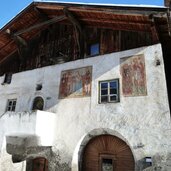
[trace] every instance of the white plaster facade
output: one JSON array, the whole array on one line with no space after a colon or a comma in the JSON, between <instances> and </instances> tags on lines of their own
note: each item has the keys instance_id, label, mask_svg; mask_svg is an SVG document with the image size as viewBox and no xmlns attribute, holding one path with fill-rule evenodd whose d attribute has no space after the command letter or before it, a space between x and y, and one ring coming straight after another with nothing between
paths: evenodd
<instances>
[{"instance_id":1,"label":"white plaster facade","mask_svg":"<svg viewBox=\"0 0 171 171\"><path fill-rule=\"evenodd\" d=\"M51 161L50 166L51 170L56 170L55 159L61 164L65 164L69 167L63 170L78 171L78 164L80 157L81 148L85 146L89 139L94 136L106 133L117 136L124 140L130 147L134 156L136 164L135 170L142 170L140 162L145 157L153 157L153 165L160 164L166 162L167 157L171 151L171 126L166 84L161 44L145 47L94 57L36 69L19 73L13 74L11 84L0 86L0 138L0 171L24 171L25 167L22 162L18 164L13 164L10 155L6 153L6 141L5 136L21 133L25 135L30 135L49 138L48 133L45 128L49 127L53 133L52 152L58 155L59 158L47 155L47 158ZM147 96L128 97L124 97L122 93L122 84L120 70L120 58L132 56L138 54L144 54L145 59L147 88ZM58 99L60 82L61 71L83 67L92 66L92 84L91 97L75 98ZM98 104L98 86L99 81L106 80L115 79L118 78L120 83L120 102L103 104ZM49 112L47 116L53 115L50 123L45 116L42 126L41 119L36 121L36 114L30 114L33 101L36 96L42 96L45 102L44 111ZM16 112L5 113L7 100L11 98L17 98ZM36 84L42 84L42 90L36 91ZM160 60L160 65L156 65L156 60ZM2 83L4 78L0 76L0 83ZM38 126L40 131L35 131ZM52 122L55 123L52 127ZM41 145L44 146L43 142Z\"/></svg>"}]
</instances>

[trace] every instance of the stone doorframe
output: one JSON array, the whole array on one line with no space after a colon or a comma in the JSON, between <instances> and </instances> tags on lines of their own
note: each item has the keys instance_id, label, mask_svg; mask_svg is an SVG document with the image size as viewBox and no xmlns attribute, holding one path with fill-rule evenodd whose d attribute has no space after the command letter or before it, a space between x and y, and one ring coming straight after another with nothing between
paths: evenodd
<instances>
[{"instance_id":1,"label":"stone doorframe","mask_svg":"<svg viewBox=\"0 0 171 171\"><path fill-rule=\"evenodd\" d=\"M132 152L134 158L135 164L135 168L136 166L136 161L135 156L133 152L133 150L128 142L121 134L114 130L107 128L99 128L95 129L84 135L77 144L77 145L74 152L72 160L72 171L81 171L82 163L82 159L83 151L85 147L91 139L97 136L102 135L106 135L104 134L116 136L117 137L124 141L130 148ZM136 168L135 169L136 171Z\"/></svg>"}]
</instances>

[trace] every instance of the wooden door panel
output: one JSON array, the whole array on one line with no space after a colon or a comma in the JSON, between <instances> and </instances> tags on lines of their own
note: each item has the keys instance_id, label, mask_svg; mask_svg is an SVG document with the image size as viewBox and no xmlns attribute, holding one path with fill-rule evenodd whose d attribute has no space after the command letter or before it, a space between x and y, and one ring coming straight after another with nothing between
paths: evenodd
<instances>
[{"instance_id":1,"label":"wooden door panel","mask_svg":"<svg viewBox=\"0 0 171 171\"><path fill-rule=\"evenodd\" d=\"M102 158L110 159L113 165L113 171L134 171L134 159L131 151L128 145L122 140L117 137L109 135L100 135L102 136L98 136L89 141L89 142L86 146L83 153L83 161L82 165L83 171L103 171L102 166L102 161L106 161Z\"/></svg>"},{"instance_id":2,"label":"wooden door panel","mask_svg":"<svg viewBox=\"0 0 171 171\"><path fill-rule=\"evenodd\" d=\"M32 171L48 171L48 160L47 160L44 158L37 158L33 160L33 167Z\"/></svg>"}]
</instances>

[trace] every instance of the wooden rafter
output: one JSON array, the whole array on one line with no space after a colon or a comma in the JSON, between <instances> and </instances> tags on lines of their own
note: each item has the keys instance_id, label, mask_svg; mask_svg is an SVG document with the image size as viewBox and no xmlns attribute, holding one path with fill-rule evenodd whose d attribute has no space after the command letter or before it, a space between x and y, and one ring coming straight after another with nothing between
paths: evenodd
<instances>
[{"instance_id":1,"label":"wooden rafter","mask_svg":"<svg viewBox=\"0 0 171 171\"><path fill-rule=\"evenodd\" d=\"M165 8L157 8L159 9L154 8L150 9L151 8L146 8L144 11L144 8L128 7L122 7L122 8L117 6L113 7L105 8L102 6L101 7L97 5L98 6L87 6L85 7L84 5L80 6L75 6L72 4L71 3L69 7L68 5L68 9L71 11L77 12L90 12L90 11L94 13L101 13L118 14L126 15L143 16L141 15L145 16L145 15L147 16L151 14L151 13L155 13L155 12L163 14L167 11L166 10ZM63 9L65 5L55 5L36 3L36 7L43 10L61 10Z\"/></svg>"},{"instance_id":2,"label":"wooden rafter","mask_svg":"<svg viewBox=\"0 0 171 171\"><path fill-rule=\"evenodd\" d=\"M82 33L82 27L78 20L79 19L75 19L77 18L67 9L69 8L65 8L63 9L65 16L66 14L66 16L73 24L74 25L79 29L80 33Z\"/></svg>"},{"instance_id":3,"label":"wooden rafter","mask_svg":"<svg viewBox=\"0 0 171 171\"><path fill-rule=\"evenodd\" d=\"M148 25L143 25L139 24L135 25L124 24L120 25L122 24L116 24L118 23L114 24L108 23L95 22L91 21L93 22L85 23L86 26L91 27L95 26L97 28L109 29L113 30L117 30L130 31L134 31L147 32L151 32L151 25L147 24Z\"/></svg>"},{"instance_id":4,"label":"wooden rafter","mask_svg":"<svg viewBox=\"0 0 171 171\"><path fill-rule=\"evenodd\" d=\"M129 29L140 31L150 31L150 29L151 23L149 22L148 24L144 24L131 22L118 21L110 20L96 19L92 19L84 18L86 19L81 19L82 22L83 20L83 22L92 24L95 23L95 24L105 26L106 24L106 28L108 27L112 28L112 26L115 30L119 29L124 30L131 30Z\"/></svg>"},{"instance_id":5,"label":"wooden rafter","mask_svg":"<svg viewBox=\"0 0 171 171\"><path fill-rule=\"evenodd\" d=\"M54 23L59 22L67 18L63 15L62 16L58 16L49 20L36 24L30 27L19 31L15 33L14 32L14 36L17 36L27 32L31 31L35 29L37 29L44 26L47 26Z\"/></svg>"},{"instance_id":6,"label":"wooden rafter","mask_svg":"<svg viewBox=\"0 0 171 171\"><path fill-rule=\"evenodd\" d=\"M6 61L9 57L17 51L17 49L14 49L13 51L4 58L3 57L0 61L1 64Z\"/></svg>"},{"instance_id":7,"label":"wooden rafter","mask_svg":"<svg viewBox=\"0 0 171 171\"><path fill-rule=\"evenodd\" d=\"M151 29L152 37L154 43L158 43L159 42L159 38L157 30L155 25L156 24L152 25Z\"/></svg>"},{"instance_id":8,"label":"wooden rafter","mask_svg":"<svg viewBox=\"0 0 171 171\"><path fill-rule=\"evenodd\" d=\"M6 32L10 37L12 39L13 39L16 43L26 47L27 45L27 44L26 40L18 35L16 36L12 33L10 29L7 29Z\"/></svg>"},{"instance_id":9,"label":"wooden rafter","mask_svg":"<svg viewBox=\"0 0 171 171\"><path fill-rule=\"evenodd\" d=\"M13 39L17 46L18 53L20 57L21 60L23 60L24 56L23 57L23 52L24 50L28 50L29 48L27 43L26 40L18 35L17 36L13 34L13 32L9 29L7 29L6 32L9 36L12 40Z\"/></svg>"},{"instance_id":10,"label":"wooden rafter","mask_svg":"<svg viewBox=\"0 0 171 171\"><path fill-rule=\"evenodd\" d=\"M78 20L87 21L94 21L92 22L96 21L104 23L104 22L111 23L120 23L118 24L122 23L120 24L124 23L129 24L135 24L133 25L140 24L150 24L153 22L149 20L137 20L135 21L128 18L124 20L122 19L108 18L101 18L103 17L99 18L95 17L94 18L90 17L83 17Z\"/></svg>"},{"instance_id":11,"label":"wooden rafter","mask_svg":"<svg viewBox=\"0 0 171 171\"><path fill-rule=\"evenodd\" d=\"M78 38L77 36L79 50L80 52L80 57L83 57L84 51L84 34L82 26L79 21L68 9L69 8L65 8L63 9L64 13L69 20L79 32L78 33Z\"/></svg>"},{"instance_id":12,"label":"wooden rafter","mask_svg":"<svg viewBox=\"0 0 171 171\"><path fill-rule=\"evenodd\" d=\"M47 20L49 20L49 17L43 12L41 12L43 11L37 8L35 6L34 9L39 15L39 17L40 15L42 19L46 21Z\"/></svg>"}]
</instances>

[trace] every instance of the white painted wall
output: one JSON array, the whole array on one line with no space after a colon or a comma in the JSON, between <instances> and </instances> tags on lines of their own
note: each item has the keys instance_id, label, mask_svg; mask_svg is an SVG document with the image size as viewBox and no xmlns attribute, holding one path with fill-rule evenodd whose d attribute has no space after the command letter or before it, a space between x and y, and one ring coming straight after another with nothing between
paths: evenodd
<instances>
[{"instance_id":1,"label":"white painted wall","mask_svg":"<svg viewBox=\"0 0 171 171\"><path fill-rule=\"evenodd\" d=\"M78 148L82 138L93 130L100 128L107 128L122 135L129 144L137 161L147 156L156 156L157 154L166 155L171 152L171 132L170 113L168 104L166 84L161 46L160 44L139 48L121 52L113 53L96 57L74 61L58 65L50 66L29 71L18 73L13 75L11 84L0 86L0 115L2 115L5 111L7 99L12 98L17 98L16 112L25 111L30 111L32 106L33 99L37 96L42 96L45 101L45 110L56 114L56 124L54 129L55 133L55 139L53 147L53 151L58 150L60 151L61 162L66 163L71 163L72 158L78 158ZM124 97L122 93L122 88L120 70L120 58L132 56L131 55L144 54L146 67L147 91L148 96L130 97ZM61 71L76 68L84 67L87 66L93 66L92 85L92 97L77 98L59 99L58 98ZM114 79L119 77L120 83L120 102L107 104L98 104L98 81ZM4 128L6 127L5 122L0 125L1 135L5 135ZM41 91L36 92L36 84L40 84L44 85ZM73 160L73 170L76 171L78 165L77 160ZM161 65L157 66L155 64L156 59L161 60ZM136 148L140 144L144 146L140 148ZM0 82L3 82L3 78L0 76ZM2 144L2 138L0 141L0 147ZM15 126L15 119L12 126ZM6 116L3 116L0 120L1 120ZM50 124L47 120L47 125Z\"/></svg>"}]
</instances>

